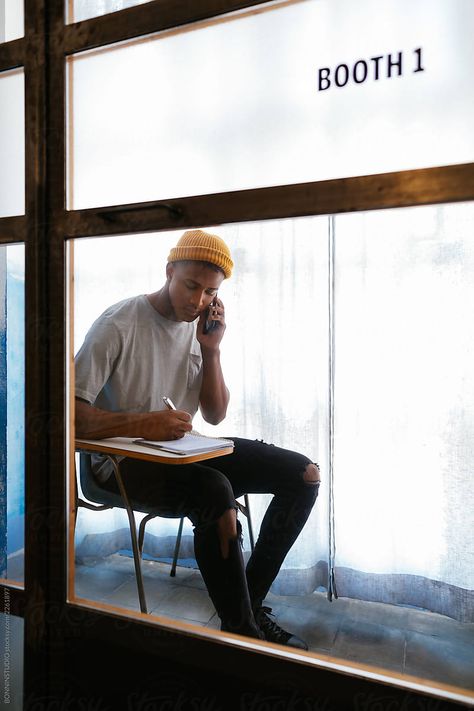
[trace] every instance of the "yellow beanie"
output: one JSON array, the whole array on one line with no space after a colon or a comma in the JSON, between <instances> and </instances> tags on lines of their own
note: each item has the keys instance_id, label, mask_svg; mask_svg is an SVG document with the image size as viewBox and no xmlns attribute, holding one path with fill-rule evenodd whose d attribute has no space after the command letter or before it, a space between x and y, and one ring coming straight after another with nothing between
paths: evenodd
<instances>
[{"instance_id":1,"label":"yellow beanie","mask_svg":"<svg viewBox=\"0 0 474 711\"><path fill-rule=\"evenodd\" d=\"M168 257L168 262L173 262L183 260L188 260L207 261L221 268L227 278L231 277L233 263L229 249L223 240L216 235L211 234L199 229L186 231L179 240L176 246L172 248Z\"/></svg>"}]
</instances>

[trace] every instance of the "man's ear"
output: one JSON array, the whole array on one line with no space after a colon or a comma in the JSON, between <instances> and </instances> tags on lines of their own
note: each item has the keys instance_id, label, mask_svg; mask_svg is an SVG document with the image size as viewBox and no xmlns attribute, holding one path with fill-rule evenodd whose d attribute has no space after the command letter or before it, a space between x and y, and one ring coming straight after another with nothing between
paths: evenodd
<instances>
[{"instance_id":1,"label":"man's ear","mask_svg":"<svg viewBox=\"0 0 474 711\"><path fill-rule=\"evenodd\" d=\"M171 280L175 270L173 263L167 263L166 268L166 276L167 280Z\"/></svg>"}]
</instances>

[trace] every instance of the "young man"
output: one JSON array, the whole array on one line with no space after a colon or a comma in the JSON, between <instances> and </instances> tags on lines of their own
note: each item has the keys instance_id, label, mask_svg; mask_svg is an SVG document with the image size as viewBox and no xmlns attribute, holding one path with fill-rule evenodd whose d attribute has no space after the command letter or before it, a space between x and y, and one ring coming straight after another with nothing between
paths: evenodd
<instances>
[{"instance_id":1,"label":"young man","mask_svg":"<svg viewBox=\"0 0 474 711\"><path fill-rule=\"evenodd\" d=\"M200 230L186 231L168 256L165 284L159 291L125 300L110 307L93 324L76 358L76 433L79 437L97 439L115 436L143 437L158 440L178 439L192 429L192 419L199 407L206 422L217 424L225 418L229 397L220 362L220 344L225 332L225 308L217 293L223 279L231 276L233 264L228 247L219 237ZM185 465L169 465L124 458L121 463L121 471L130 499L135 502L156 502L157 511L169 516L188 516L194 526L195 557L212 601L221 620L222 629L302 649L308 649L304 641L279 627L269 615L263 601L287 554L306 522L317 497L320 477L318 466L302 455L260 442L233 437L234 453L203 462ZM240 524L237 519L235 499L245 493L270 493L274 496L265 514L254 550L245 569L241 549ZM118 491L110 463L98 455L93 458L94 475L104 489ZM215 326L206 333L204 328L208 308ZM161 398L167 394L178 409L167 409Z\"/></svg>"}]
</instances>

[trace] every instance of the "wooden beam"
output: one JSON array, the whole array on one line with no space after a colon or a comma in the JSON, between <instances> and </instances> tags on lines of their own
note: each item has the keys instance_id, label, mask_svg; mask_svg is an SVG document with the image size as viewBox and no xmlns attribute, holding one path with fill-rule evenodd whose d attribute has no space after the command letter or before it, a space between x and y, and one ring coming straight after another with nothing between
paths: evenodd
<instances>
[{"instance_id":1,"label":"wooden beam","mask_svg":"<svg viewBox=\"0 0 474 711\"><path fill-rule=\"evenodd\" d=\"M184 622L127 611L91 601L84 601L84 607L77 602L68 606L65 616L65 632L73 643L66 647L66 673L81 668L87 676L90 696L95 696L94 675L87 671L97 669L96 682L99 695L108 689L110 695L100 699L112 708L118 708L124 692L113 683L125 672L131 671L132 689L146 689L151 707L157 691L163 690L162 677L156 673L156 668L165 676L169 668L175 678L184 670L204 685L211 684L218 697L211 697L210 708L273 709L410 709L452 711L464 705L472 709L473 694L469 691L367 664L310 652L293 651L289 648ZM227 676L238 681L236 691L242 695L227 706L220 701L229 699L226 680L221 691L218 680ZM106 649L110 671L105 677L102 661ZM81 631L81 638L76 637L78 627ZM146 638L146 656L143 650Z\"/></svg>"},{"instance_id":2,"label":"wooden beam","mask_svg":"<svg viewBox=\"0 0 474 711\"><path fill-rule=\"evenodd\" d=\"M25 43L23 38L11 41L10 41L11 42L0 43L0 72L1 72L16 68L24 64L25 52Z\"/></svg>"},{"instance_id":3,"label":"wooden beam","mask_svg":"<svg viewBox=\"0 0 474 711\"><path fill-rule=\"evenodd\" d=\"M66 564L65 441L64 373L65 369L64 246L61 217L64 211L64 86L65 64L57 30L63 22L64 0L25 0L26 214L27 218L25 293L26 376L25 399L26 423L25 484L25 629L24 696L30 706L43 703L40 699L62 698L66 690L61 669L63 653L59 622L66 598Z\"/></svg>"},{"instance_id":4,"label":"wooden beam","mask_svg":"<svg viewBox=\"0 0 474 711\"><path fill-rule=\"evenodd\" d=\"M23 242L26 240L27 228L26 218L23 214L23 216L8 217L0 218L0 243L3 244Z\"/></svg>"},{"instance_id":5,"label":"wooden beam","mask_svg":"<svg viewBox=\"0 0 474 711\"><path fill-rule=\"evenodd\" d=\"M239 191L152 202L105 207L66 212L64 224L65 236L69 238L133 233L229 223L314 215L337 214L350 212L474 200L474 163L432 168L300 184Z\"/></svg>"},{"instance_id":6,"label":"wooden beam","mask_svg":"<svg viewBox=\"0 0 474 711\"><path fill-rule=\"evenodd\" d=\"M273 0L261 0L257 2L253 0L199 0L199 2L190 2L186 0L156 0L148 3L113 13L68 25L64 29L64 43L66 55L77 52L153 33L256 6L261 6L269 3L273 4ZM290 0L293 2L302 0Z\"/></svg>"},{"instance_id":7,"label":"wooden beam","mask_svg":"<svg viewBox=\"0 0 474 711\"><path fill-rule=\"evenodd\" d=\"M48 477L47 441L42 420L47 406L46 383L42 373L47 357L47 319L44 315L45 309L44 279L45 261L40 253L40 246L45 240L44 186L45 182L44 145L46 111L45 46L37 47L38 33L44 37L45 0L39 0L34 6L32 0L26 0L25 5L25 156L26 171L25 175L27 234L25 256L25 349L27 356L25 365L25 600L24 653L24 692L26 698L48 694L48 630L44 621L46 616L45 599L48 583L47 547L48 542L46 513L48 504L48 493L46 484Z\"/></svg>"}]
</instances>

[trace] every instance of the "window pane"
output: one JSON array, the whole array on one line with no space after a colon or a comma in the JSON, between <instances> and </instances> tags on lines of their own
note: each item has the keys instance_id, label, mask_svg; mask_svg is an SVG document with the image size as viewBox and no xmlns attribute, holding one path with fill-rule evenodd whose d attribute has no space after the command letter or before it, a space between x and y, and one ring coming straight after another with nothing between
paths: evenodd
<instances>
[{"instance_id":1,"label":"window pane","mask_svg":"<svg viewBox=\"0 0 474 711\"><path fill-rule=\"evenodd\" d=\"M23 0L0 0L0 42L7 42L24 36L24 29Z\"/></svg>"},{"instance_id":2,"label":"window pane","mask_svg":"<svg viewBox=\"0 0 474 711\"><path fill-rule=\"evenodd\" d=\"M1 441L0 470L0 503L1 577L23 582L24 534L24 469L25 461L24 438L24 419L25 407L24 403L25 363L24 335L24 245L0 246L0 437Z\"/></svg>"},{"instance_id":3,"label":"window pane","mask_svg":"<svg viewBox=\"0 0 474 711\"><path fill-rule=\"evenodd\" d=\"M261 439L303 453L327 471L327 331L327 217L254 223L208 228L228 242L235 262L232 278L223 283L219 292L225 304L227 326L221 346L222 367L231 395L231 403L225 420L216 426L205 423L198 411L192 422L196 430L211 436L236 436ZM80 240L74 242L74 349L77 355L92 324L104 310L122 300L159 289L166 280L165 267L169 251L181 235L181 231L152 234ZM128 577L128 600L118 590L106 595L100 585L101 569L87 569L87 565L99 556L109 571L132 570L131 547L125 511L117 509L97 513L79 508L76 529L76 595L139 610L135 581ZM186 600L172 611L173 580L179 585L191 567L196 581L200 578L194 558L193 529L189 519L185 522L176 579L169 577L169 564L157 562L172 557L179 520L159 518L147 524L144 546L144 556L154 561L155 582L163 585L164 598L154 598L153 582L148 586L152 611L180 619L193 619L194 601ZM280 594L305 594L325 584L327 492L321 492L311 520L288 555L273 590ZM251 496L251 509L255 535L272 496L263 494ZM207 622L214 613L208 598L198 591L203 600L198 621ZM248 526L242 517L246 556L250 552ZM106 261L109 268L106 282L101 267ZM313 327L308 329L308 313Z\"/></svg>"},{"instance_id":4,"label":"window pane","mask_svg":"<svg viewBox=\"0 0 474 711\"><path fill-rule=\"evenodd\" d=\"M69 106L71 209L342 177L473 161L474 157L474 95L471 89L474 53L470 29L474 24L474 4L469 0L419 0L389 0L355 3L351 0L310 0L238 14L71 58L69 78L72 83Z\"/></svg>"},{"instance_id":5,"label":"window pane","mask_svg":"<svg viewBox=\"0 0 474 711\"><path fill-rule=\"evenodd\" d=\"M145 4L151 0L65 0L66 6L67 22L70 23L81 21L86 19L111 13L134 6Z\"/></svg>"},{"instance_id":6,"label":"window pane","mask_svg":"<svg viewBox=\"0 0 474 711\"><path fill-rule=\"evenodd\" d=\"M15 71L0 73L0 217L24 214L25 209L25 152L24 85L24 75L23 70L15 70Z\"/></svg>"},{"instance_id":7,"label":"window pane","mask_svg":"<svg viewBox=\"0 0 474 711\"><path fill-rule=\"evenodd\" d=\"M342 596L371 580L371 597L430 608L464 621L472 614L473 556L474 546L472 464L474 457L474 382L472 364L474 349L474 240L474 203L421 207L335 217L336 271L335 300L335 454L336 554L338 590Z\"/></svg>"},{"instance_id":8,"label":"window pane","mask_svg":"<svg viewBox=\"0 0 474 711\"><path fill-rule=\"evenodd\" d=\"M310 653L376 666L386 670L472 689L472 623L472 538L472 462L474 455L474 381L472 372L474 288L473 203L401 209L349 215L226 225L208 228L228 242L235 262L234 274L218 291L225 305L227 327L221 345L222 367L231 396L227 417L217 426L206 424L197 412L192 425L204 434L256 438L301 452L320 464L322 480L316 504L265 598L280 625L307 640ZM74 241L74 348L76 355L85 339L98 346L105 341L116 345L106 351L91 349L75 385L93 401L121 389L113 380L121 370L133 411L155 410L137 390L145 363L159 364L159 358L130 353L133 338L149 344L157 315L150 306L133 322L133 337L124 314L128 305L145 301L142 294L155 292L165 284L164 264L181 231ZM75 532L75 596L138 612L139 608L127 519L123 510L92 511L80 507ZM185 520L176 577L169 577L179 520L159 517L147 523L142 567L150 613L201 626L221 628L194 556L192 524ZM262 490L249 498L255 534L264 541L262 522L272 497ZM333 562L338 597L328 602L328 559ZM120 302L119 314L114 309L87 334L90 326L109 307ZM250 556L247 522L243 516L244 556ZM146 396L158 389L146 382ZM189 387L188 369L181 389ZM331 393L329 373L335 374Z\"/></svg>"}]
</instances>

